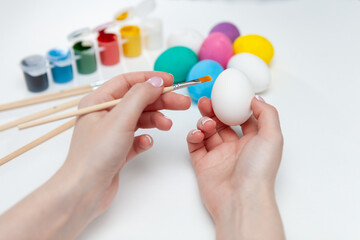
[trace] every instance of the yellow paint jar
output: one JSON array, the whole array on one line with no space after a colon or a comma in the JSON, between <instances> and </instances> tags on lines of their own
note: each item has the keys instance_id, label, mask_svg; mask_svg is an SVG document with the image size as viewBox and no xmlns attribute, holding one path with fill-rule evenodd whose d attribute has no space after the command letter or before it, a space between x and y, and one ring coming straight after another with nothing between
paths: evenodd
<instances>
[{"instance_id":1,"label":"yellow paint jar","mask_svg":"<svg viewBox=\"0 0 360 240\"><path fill-rule=\"evenodd\" d=\"M120 29L120 33L123 41L123 52L124 56L129 57L136 57L140 55L141 55L141 36L140 29L138 26L128 25L130 26L125 26Z\"/></svg>"},{"instance_id":2,"label":"yellow paint jar","mask_svg":"<svg viewBox=\"0 0 360 240\"><path fill-rule=\"evenodd\" d=\"M236 39L233 44L234 52L235 54L242 53L250 53L255 55L262 59L268 64L269 64L273 57L274 53L274 49L270 41L264 37L259 35L253 34L249 35L247 35L241 36Z\"/></svg>"}]
</instances>

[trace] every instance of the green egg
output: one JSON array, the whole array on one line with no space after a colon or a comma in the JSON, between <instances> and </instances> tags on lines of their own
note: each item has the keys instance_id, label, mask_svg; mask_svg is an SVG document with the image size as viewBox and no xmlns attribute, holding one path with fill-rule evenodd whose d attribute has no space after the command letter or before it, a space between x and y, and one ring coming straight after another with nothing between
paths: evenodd
<instances>
[{"instance_id":1,"label":"green egg","mask_svg":"<svg viewBox=\"0 0 360 240\"><path fill-rule=\"evenodd\" d=\"M154 71L161 71L171 73L174 77L174 83L185 82L187 75L189 71L197 62L198 58L194 51L186 47L180 46L176 46L170 48L165 51L159 56L155 62L154 67Z\"/></svg>"}]
</instances>

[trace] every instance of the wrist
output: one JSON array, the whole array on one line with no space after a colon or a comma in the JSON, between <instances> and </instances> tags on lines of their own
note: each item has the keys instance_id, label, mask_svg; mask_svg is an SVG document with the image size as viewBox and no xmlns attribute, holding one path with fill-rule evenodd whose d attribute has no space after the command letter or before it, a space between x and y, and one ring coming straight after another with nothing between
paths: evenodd
<instances>
[{"instance_id":1,"label":"wrist","mask_svg":"<svg viewBox=\"0 0 360 240\"><path fill-rule=\"evenodd\" d=\"M99 203L106 189L106 187L104 183L97 182L92 174L84 170L76 169L75 167L64 164L48 183L50 187L58 188L58 194L59 198L63 203L64 208L62 213L67 215L67 224L71 223L75 225L79 224L78 229L84 227L99 214Z\"/></svg>"},{"instance_id":2,"label":"wrist","mask_svg":"<svg viewBox=\"0 0 360 240\"><path fill-rule=\"evenodd\" d=\"M267 185L263 185L252 188L243 188L239 191L232 193L227 202L218 210L216 214L212 214L216 227L216 233L217 239L248 239L244 236L247 236L246 232L252 228L252 222L261 223L254 219L262 218L270 212L277 211L277 207L273 187Z\"/></svg>"}]
</instances>

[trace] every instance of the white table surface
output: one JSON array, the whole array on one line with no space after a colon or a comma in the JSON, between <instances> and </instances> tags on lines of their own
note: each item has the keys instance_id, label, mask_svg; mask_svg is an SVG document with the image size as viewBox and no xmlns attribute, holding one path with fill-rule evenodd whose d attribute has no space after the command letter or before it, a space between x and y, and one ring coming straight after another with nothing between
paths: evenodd
<instances>
[{"instance_id":1,"label":"white table surface","mask_svg":"<svg viewBox=\"0 0 360 240\"><path fill-rule=\"evenodd\" d=\"M165 1L158 1L158 6L151 16L163 18L165 37L174 29L188 27L193 28L206 35L213 25L224 20L233 21L240 29L242 34L257 33L266 36L275 46L275 56L271 65L272 79L270 89L261 96L279 109L285 142L283 159L278 176L276 190L278 202L288 239L360 239L360 103L358 94L360 86L360 35L359 31L360 15L360 1L348 0L208 1ZM92 222L78 239L214 239L214 225L201 202L194 173L190 161L185 140L187 132L195 127L199 115L195 103L188 112L165 112L174 122L171 132L150 131L156 143L151 150L132 161L122 170L118 195L107 212ZM36 53L43 54L51 47L67 45L66 35L73 30L86 26L92 27L110 20L117 9L134 5L137 1L96 1L92 0L72 1L68 0L56 1L37 0L31 1L4 1L0 1L0 103L32 96L26 89L19 62L25 56ZM49 179L62 164L67 154L72 131L68 131L0 167L0 213L4 211ZM0 157L5 155L59 125L59 122L46 125L20 132L14 129L0 133ZM5 122L54 105L63 101L54 102L0 113L0 123ZM136 59L125 59L128 71L152 69L152 62L157 52L148 53ZM102 76L124 71L123 65L105 70ZM68 87L75 84L59 85L52 83L48 92Z\"/></svg>"}]
</instances>

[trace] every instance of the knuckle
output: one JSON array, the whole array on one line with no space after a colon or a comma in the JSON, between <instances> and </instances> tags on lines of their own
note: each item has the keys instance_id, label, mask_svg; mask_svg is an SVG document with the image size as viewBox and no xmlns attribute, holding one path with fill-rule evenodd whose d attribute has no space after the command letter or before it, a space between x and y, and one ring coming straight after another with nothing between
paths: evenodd
<instances>
[{"instance_id":1,"label":"knuckle","mask_svg":"<svg viewBox=\"0 0 360 240\"><path fill-rule=\"evenodd\" d=\"M146 92L148 88L147 89L147 84L143 83L141 84L137 83L139 84L135 84L132 88L133 91L139 93L140 91L140 95L142 93L145 93Z\"/></svg>"},{"instance_id":2,"label":"knuckle","mask_svg":"<svg viewBox=\"0 0 360 240\"><path fill-rule=\"evenodd\" d=\"M81 108L83 108L89 106L92 98L91 95L91 94L84 96L80 101L78 105L79 110Z\"/></svg>"}]
</instances>

